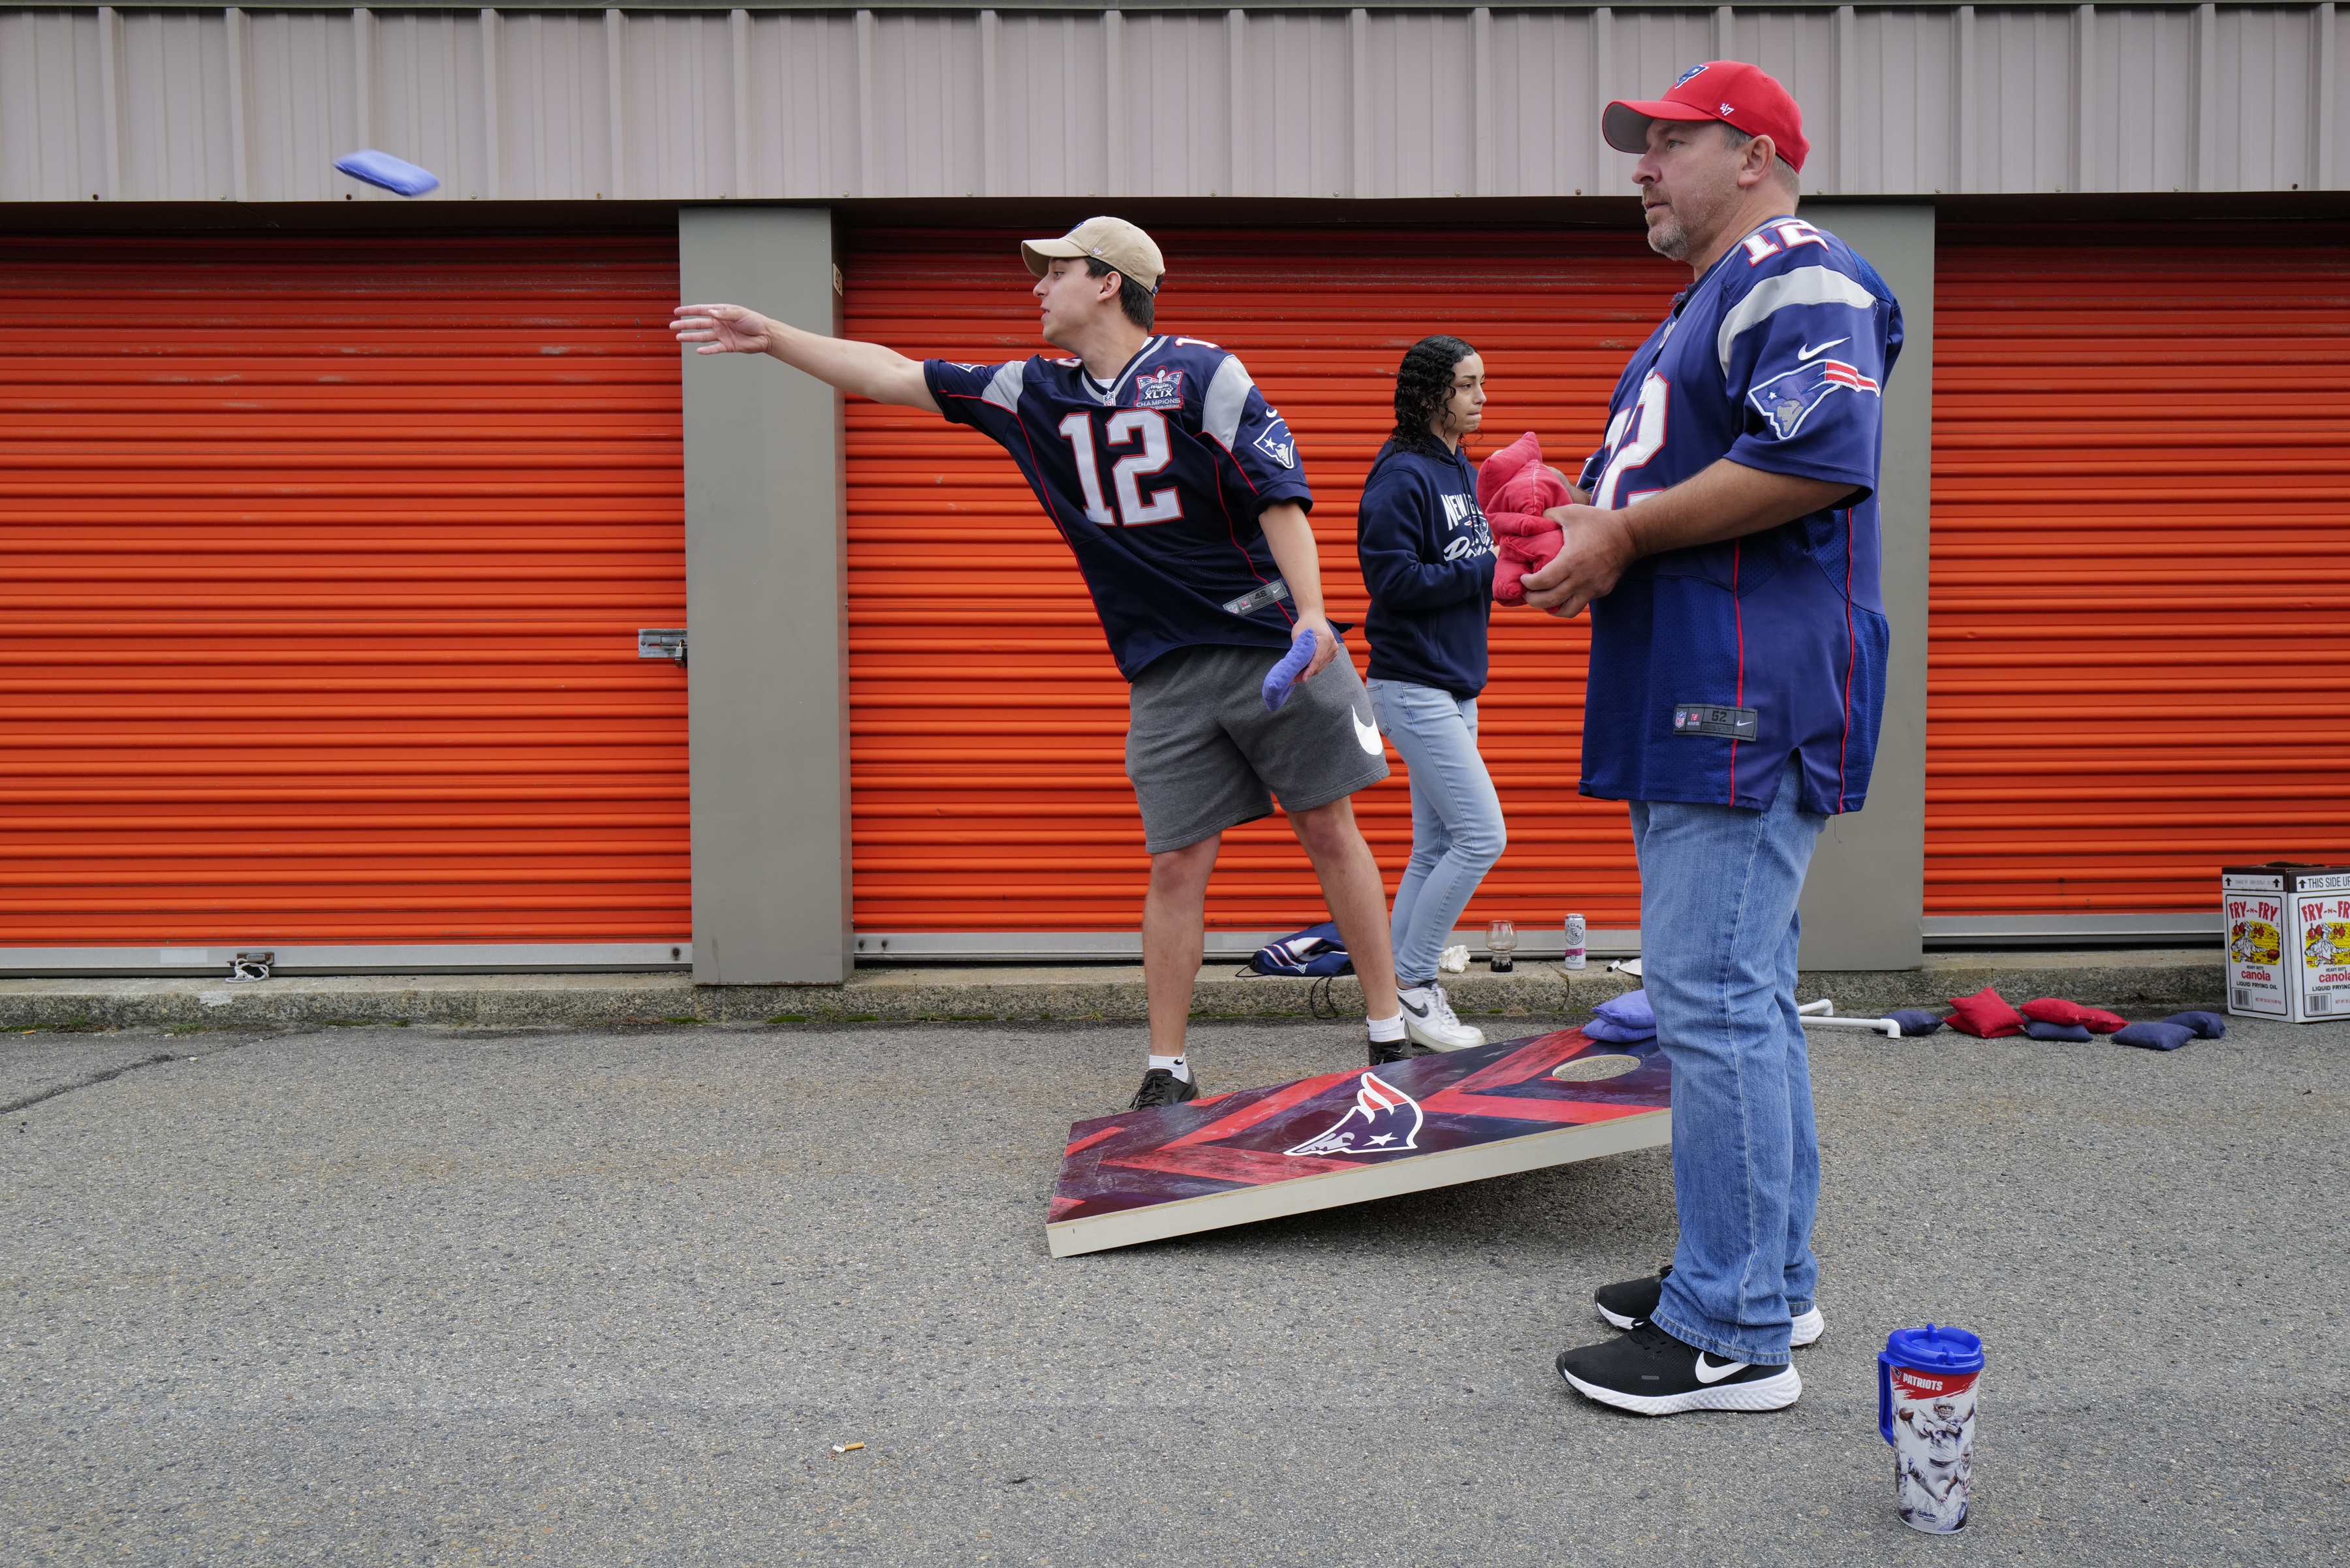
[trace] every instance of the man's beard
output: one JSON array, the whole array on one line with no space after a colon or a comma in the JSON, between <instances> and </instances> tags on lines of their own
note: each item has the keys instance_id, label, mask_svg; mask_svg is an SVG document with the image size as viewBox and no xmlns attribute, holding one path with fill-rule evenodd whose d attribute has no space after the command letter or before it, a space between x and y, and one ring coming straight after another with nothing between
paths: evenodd
<instances>
[{"instance_id":1,"label":"man's beard","mask_svg":"<svg viewBox=\"0 0 2350 1568\"><path fill-rule=\"evenodd\" d=\"M1684 190L1663 203L1664 223L1649 229L1649 244L1654 251L1674 261L1684 262L1707 245L1734 216L1739 198L1735 189L1711 190L1697 185Z\"/></svg>"},{"instance_id":2,"label":"man's beard","mask_svg":"<svg viewBox=\"0 0 2350 1568\"><path fill-rule=\"evenodd\" d=\"M1662 223L1650 224L1647 239L1652 250L1669 259L1684 262L1694 247L1688 225L1681 222L1677 212L1669 205L1663 208L1664 219Z\"/></svg>"}]
</instances>

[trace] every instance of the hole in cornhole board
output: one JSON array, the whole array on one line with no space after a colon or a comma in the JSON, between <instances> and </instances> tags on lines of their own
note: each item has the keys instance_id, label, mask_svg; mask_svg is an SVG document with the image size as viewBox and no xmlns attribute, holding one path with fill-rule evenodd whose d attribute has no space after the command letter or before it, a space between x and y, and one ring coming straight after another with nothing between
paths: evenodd
<instances>
[{"instance_id":1,"label":"hole in cornhole board","mask_svg":"<svg viewBox=\"0 0 2350 1568\"><path fill-rule=\"evenodd\" d=\"M1555 1079L1568 1081L1587 1081L1611 1078L1636 1071L1644 1064L1638 1058L1619 1054L1580 1057L1565 1063L1553 1070L1550 1075Z\"/></svg>"}]
</instances>

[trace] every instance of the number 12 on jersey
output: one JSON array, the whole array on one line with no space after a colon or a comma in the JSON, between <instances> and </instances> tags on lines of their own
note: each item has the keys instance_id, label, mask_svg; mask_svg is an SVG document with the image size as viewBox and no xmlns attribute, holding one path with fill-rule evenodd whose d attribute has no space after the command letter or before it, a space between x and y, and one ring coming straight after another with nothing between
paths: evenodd
<instances>
[{"instance_id":1,"label":"number 12 on jersey","mask_svg":"<svg viewBox=\"0 0 2350 1568\"><path fill-rule=\"evenodd\" d=\"M1616 510L1624 477L1651 461L1664 447L1669 402L1669 385L1662 375L1652 370L1644 379L1637 404L1616 414L1606 435L1612 452L1591 503L1599 510ZM1655 492L1638 492L1623 500L1626 505Z\"/></svg>"},{"instance_id":2,"label":"number 12 on jersey","mask_svg":"<svg viewBox=\"0 0 2350 1568\"><path fill-rule=\"evenodd\" d=\"M1091 413L1073 411L1059 423L1058 430L1071 445L1088 519L1101 527L1133 526L1178 521L1182 515L1180 494L1173 485L1144 495L1141 482L1164 472L1172 459L1165 416L1155 410L1126 409L1114 412L1107 422L1107 444L1114 449L1139 444L1140 451L1117 459L1109 475L1118 505L1114 513L1105 499Z\"/></svg>"}]
</instances>

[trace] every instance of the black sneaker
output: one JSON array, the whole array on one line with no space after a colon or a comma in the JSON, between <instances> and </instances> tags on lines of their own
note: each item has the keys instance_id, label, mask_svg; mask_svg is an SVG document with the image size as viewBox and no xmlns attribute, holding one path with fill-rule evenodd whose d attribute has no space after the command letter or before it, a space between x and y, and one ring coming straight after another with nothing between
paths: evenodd
<instances>
[{"instance_id":1,"label":"black sneaker","mask_svg":"<svg viewBox=\"0 0 2350 1568\"><path fill-rule=\"evenodd\" d=\"M1629 1331L1650 1319L1659 1301L1663 1281L1673 1270L1668 1262L1656 1275L1604 1286L1595 1293L1594 1301L1598 1314L1614 1327ZM1800 1348L1816 1342L1824 1334L1824 1318L1816 1304L1791 1321L1791 1347Z\"/></svg>"},{"instance_id":2,"label":"black sneaker","mask_svg":"<svg viewBox=\"0 0 2350 1568\"><path fill-rule=\"evenodd\" d=\"M1669 1262L1654 1275L1603 1286L1594 1293L1595 1308L1606 1322L1621 1331L1633 1329L1651 1317L1660 1299L1663 1281L1673 1270Z\"/></svg>"},{"instance_id":3,"label":"black sneaker","mask_svg":"<svg viewBox=\"0 0 2350 1568\"><path fill-rule=\"evenodd\" d=\"M1408 1039L1390 1042L1368 1041L1367 1044L1367 1064L1374 1067L1434 1054L1432 1049Z\"/></svg>"},{"instance_id":4,"label":"black sneaker","mask_svg":"<svg viewBox=\"0 0 2350 1568\"><path fill-rule=\"evenodd\" d=\"M1596 1401L1644 1415L1663 1416L1695 1410L1769 1411L1794 1404L1803 1390L1800 1376L1792 1366L1762 1366L1720 1359L1685 1344L1649 1323L1642 1323L1619 1338L1562 1352L1555 1364L1560 1375L1578 1392Z\"/></svg>"},{"instance_id":5,"label":"black sneaker","mask_svg":"<svg viewBox=\"0 0 2350 1568\"><path fill-rule=\"evenodd\" d=\"M1190 1102L1199 1097L1200 1086L1196 1073L1189 1081L1176 1079L1171 1069L1151 1068L1144 1075L1140 1086L1129 1105L1129 1109L1159 1108Z\"/></svg>"}]
</instances>

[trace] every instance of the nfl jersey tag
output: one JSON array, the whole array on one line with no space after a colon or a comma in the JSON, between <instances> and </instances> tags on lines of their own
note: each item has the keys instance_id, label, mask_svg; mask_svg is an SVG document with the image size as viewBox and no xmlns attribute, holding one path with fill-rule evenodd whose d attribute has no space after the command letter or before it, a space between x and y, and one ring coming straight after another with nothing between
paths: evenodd
<instances>
[{"instance_id":1,"label":"nfl jersey tag","mask_svg":"<svg viewBox=\"0 0 2350 1568\"><path fill-rule=\"evenodd\" d=\"M1753 741L1758 739L1758 710L1752 708L1682 703L1674 705L1673 728L1676 734L1728 738L1734 740Z\"/></svg>"},{"instance_id":2,"label":"nfl jersey tag","mask_svg":"<svg viewBox=\"0 0 2350 1568\"><path fill-rule=\"evenodd\" d=\"M1238 616L1246 616L1276 602L1291 598L1291 592L1283 577L1276 577L1262 587L1221 606L1224 611Z\"/></svg>"}]
</instances>

